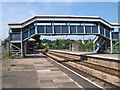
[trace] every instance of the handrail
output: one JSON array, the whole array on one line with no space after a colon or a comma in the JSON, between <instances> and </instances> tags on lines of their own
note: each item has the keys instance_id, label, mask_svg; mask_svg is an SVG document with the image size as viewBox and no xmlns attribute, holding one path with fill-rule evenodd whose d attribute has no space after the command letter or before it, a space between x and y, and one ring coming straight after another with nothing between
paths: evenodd
<instances>
[{"instance_id":1,"label":"handrail","mask_svg":"<svg viewBox=\"0 0 120 90\"><path fill-rule=\"evenodd\" d=\"M10 45L20 50L20 48L12 44Z\"/></svg>"}]
</instances>

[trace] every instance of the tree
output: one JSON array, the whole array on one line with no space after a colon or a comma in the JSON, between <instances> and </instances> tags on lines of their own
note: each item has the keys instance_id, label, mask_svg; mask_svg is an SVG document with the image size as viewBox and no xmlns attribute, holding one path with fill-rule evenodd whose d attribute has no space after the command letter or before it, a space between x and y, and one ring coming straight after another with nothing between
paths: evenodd
<instances>
[{"instance_id":1,"label":"tree","mask_svg":"<svg viewBox=\"0 0 120 90\"><path fill-rule=\"evenodd\" d=\"M92 51L93 49L93 42L90 38L90 40L85 40L85 45L83 45L82 40L72 40L68 39L64 40L62 39L52 40L54 41L46 39L40 40L39 37L36 37L36 42L39 42L39 44L34 47L36 47L40 49L69 49L70 44L75 43L80 45L80 51L84 51L83 50L85 46L85 50L88 51Z\"/></svg>"}]
</instances>

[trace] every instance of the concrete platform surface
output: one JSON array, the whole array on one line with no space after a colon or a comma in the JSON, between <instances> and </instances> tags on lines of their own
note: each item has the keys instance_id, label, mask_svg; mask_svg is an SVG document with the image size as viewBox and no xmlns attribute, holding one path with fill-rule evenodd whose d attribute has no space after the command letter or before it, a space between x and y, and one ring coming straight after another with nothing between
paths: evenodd
<instances>
[{"instance_id":1,"label":"concrete platform surface","mask_svg":"<svg viewBox=\"0 0 120 90\"><path fill-rule=\"evenodd\" d=\"M59 50L50 50L52 51L63 52L73 54L80 55L84 55L88 56L97 57L103 58L110 59L120 60L120 54L99 54L91 52L83 52L77 51L73 51Z\"/></svg>"},{"instance_id":2,"label":"concrete platform surface","mask_svg":"<svg viewBox=\"0 0 120 90\"><path fill-rule=\"evenodd\" d=\"M30 54L24 59L20 59L4 60L2 61L3 65L2 69L3 73L2 74L2 88L83 88L79 85L68 76L68 75L61 71L56 67L54 65L47 61L48 58L42 54Z\"/></svg>"}]
</instances>

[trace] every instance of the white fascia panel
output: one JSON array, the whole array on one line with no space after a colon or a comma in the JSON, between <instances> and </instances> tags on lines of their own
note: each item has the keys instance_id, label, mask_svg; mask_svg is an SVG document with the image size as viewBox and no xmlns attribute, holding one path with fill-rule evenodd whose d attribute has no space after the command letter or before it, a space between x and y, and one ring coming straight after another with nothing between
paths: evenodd
<instances>
[{"instance_id":1,"label":"white fascia panel","mask_svg":"<svg viewBox=\"0 0 120 90\"><path fill-rule=\"evenodd\" d=\"M100 22L110 27L111 28L113 27L109 24L100 19L74 19L70 18L72 19L66 18L67 19L63 18L65 19L61 18L37 18L36 21L87 21Z\"/></svg>"},{"instance_id":2,"label":"white fascia panel","mask_svg":"<svg viewBox=\"0 0 120 90\"><path fill-rule=\"evenodd\" d=\"M20 25L9 25L9 28L22 28L22 26Z\"/></svg>"},{"instance_id":3,"label":"white fascia panel","mask_svg":"<svg viewBox=\"0 0 120 90\"><path fill-rule=\"evenodd\" d=\"M108 23L100 19L92 19L82 18L84 19L80 18L81 19L75 18L35 18L23 24L22 27L29 25L29 24L34 22L37 21L69 21L67 22L72 21L87 21L96 22L100 22L110 27L111 28L113 28L113 26L112 26Z\"/></svg>"},{"instance_id":4,"label":"white fascia panel","mask_svg":"<svg viewBox=\"0 0 120 90\"><path fill-rule=\"evenodd\" d=\"M120 26L112 26L112 28L120 28Z\"/></svg>"},{"instance_id":5,"label":"white fascia panel","mask_svg":"<svg viewBox=\"0 0 120 90\"><path fill-rule=\"evenodd\" d=\"M113 27L111 25L107 23L102 20L99 21L102 23L103 23L111 28Z\"/></svg>"},{"instance_id":6,"label":"white fascia panel","mask_svg":"<svg viewBox=\"0 0 120 90\"><path fill-rule=\"evenodd\" d=\"M35 18L23 24L22 27L24 27L30 24L31 23L35 22L37 20Z\"/></svg>"}]
</instances>

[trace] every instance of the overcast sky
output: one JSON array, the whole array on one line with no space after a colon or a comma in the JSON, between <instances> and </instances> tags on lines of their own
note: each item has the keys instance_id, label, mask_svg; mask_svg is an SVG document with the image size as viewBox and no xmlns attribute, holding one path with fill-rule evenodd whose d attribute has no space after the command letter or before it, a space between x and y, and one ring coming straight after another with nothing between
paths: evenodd
<instances>
[{"instance_id":1,"label":"overcast sky","mask_svg":"<svg viewBox=\"0 0 120 90\"><path fill-rule=\"evenodd\" d=\"M98 16L104 19L109 22L116 23L118 22L118 3L116 2L2 2L2 5L0 3L0 6L2 6L2 28L2 33L0 37L2 37L2 40L8 37L8 23L11 22L21 22L35 15L71 15L88 16ZM49 39L55 39L59 38L64 39L62 38L66 39L69 38L77 40L82 38L82 36L61 36L49 37L43 36L42 39L44 38ZM93 38L93 36L87 36L84 38L88 39L89 38Z\"/></svg>"}]
</instances>

